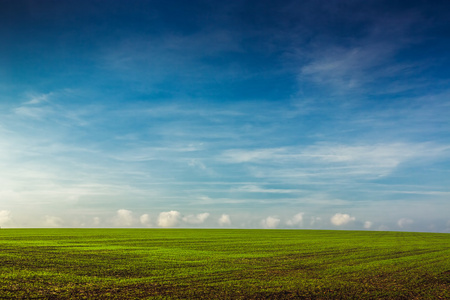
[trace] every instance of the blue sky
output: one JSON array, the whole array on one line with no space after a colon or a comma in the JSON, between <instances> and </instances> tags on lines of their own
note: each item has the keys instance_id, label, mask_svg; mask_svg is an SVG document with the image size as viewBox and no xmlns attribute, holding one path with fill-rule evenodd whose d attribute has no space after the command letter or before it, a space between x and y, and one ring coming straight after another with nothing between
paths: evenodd
<instances>
[{"instance_id":1,"label":"blue sky","mask_svg":"<svg viewBox=\"0 0 450 300\"><path fill-rule=\"evenodd\" d=\"M450 7L445 1L230 1L52 1L1 1L0 9L0 227L188 227L340 229L450 232L450 24Z\"/></svg>"}]
</instances>

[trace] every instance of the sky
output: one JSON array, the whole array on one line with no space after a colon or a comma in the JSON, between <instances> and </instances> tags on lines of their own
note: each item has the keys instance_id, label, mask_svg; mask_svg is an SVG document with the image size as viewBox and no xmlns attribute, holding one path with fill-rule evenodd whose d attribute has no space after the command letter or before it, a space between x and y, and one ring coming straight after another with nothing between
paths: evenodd
<instances>
[{"instance_id":1,"label":"sky","mask_svg":"<svg viewBox=\"0 0 450 300\"><path fill-rule=\"evenodd\" d=\"M193 1L3 0L0 7L0 227L38 227L223 228L278 228L450 232L450 22L450 4L446 1L359 1L355 0L305 1Z\"/></svg>"}]
</instances>

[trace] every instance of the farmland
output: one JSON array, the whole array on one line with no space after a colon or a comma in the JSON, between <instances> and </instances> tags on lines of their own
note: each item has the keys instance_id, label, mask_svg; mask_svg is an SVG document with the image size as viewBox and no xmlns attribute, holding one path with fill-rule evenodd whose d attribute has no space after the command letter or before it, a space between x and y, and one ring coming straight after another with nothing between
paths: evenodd
<instances>
[{"instance_id":1,"label":"farmland","mask_svg":"<svg viewBox=\"0 0 450 300\"><path fill-rule=\"evenodd\" d=\"M299 230L174 229L0 229L0 298L78 298L152 298L157 299L178 298L261 299L293 299L297 298L312 299L356 298L369 299L450 299L450 234L390 232Z\"/></svg>"}]
</instances>

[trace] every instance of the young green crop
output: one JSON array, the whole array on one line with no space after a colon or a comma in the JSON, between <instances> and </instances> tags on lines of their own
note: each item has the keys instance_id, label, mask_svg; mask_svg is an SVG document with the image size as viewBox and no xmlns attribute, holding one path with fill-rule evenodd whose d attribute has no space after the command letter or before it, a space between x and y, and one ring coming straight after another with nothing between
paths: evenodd
<instances>
[{"instance_id":1,"label":"young green crop","mask_svg":"<svg viewBox=\"0 0 450 300\"><path fill-rule=\"evenodd\" d=\"M128 298L212 298L247 299L276 298L280 299L301 298L327 299L346 298L429 299L450 298L450 235L424 233L292 230L234 230L212 229L1 229L0 234L0 298Z\"/></svg>"}]
</instances>

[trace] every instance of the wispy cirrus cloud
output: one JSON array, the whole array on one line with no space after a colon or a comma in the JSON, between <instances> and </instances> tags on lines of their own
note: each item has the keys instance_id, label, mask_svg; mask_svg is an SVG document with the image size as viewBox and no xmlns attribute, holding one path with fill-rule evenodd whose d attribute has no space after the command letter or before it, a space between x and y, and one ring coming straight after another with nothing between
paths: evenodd
<instances>
[{"instance_id":1,"label":"wispy cirrus cloud","mask_svg":"<svg viewBox=\"0 0 450 300\"><path fill-rule=\"evenodd\" d=\"M21 106L15 109L15 114L19 116L28 118L37 119L42 119L51 114L54 112L53 109L49 108L35 107L25 106Z\"/></svg>"},{"instance_id":2,"label":"wispy cirrus cloud","mask_svg":"<svg viewBox=\"0 0 450 300\"><path fill-rule=\"evenodd\" d=\"M321 170L328 171L330 167L338 167L341 175L351 175L384 176L388 174L401 164L412 160L425 159L430 159L435 160L441 157L449 157L450 145L441 145L430 143L402 143L363 145L349 145L321 143L320 144L303 147L275 148L251 150L237 149L239 150L228 150L224 151L220 159L227 163L240 164L244 163L270 167L271 165L276 164L278 172L285 166L290 169L302 166L306 170L313 165L316 172Z\"/></svg>"},{"instance_id":3,"label":"wispy cirrus cloud","mask_svg":"<svg viewBox=\"0 0 450 300\"><path fill-rule=\"evenodd\" d=\"M415 83L405 84L404 78L412 78L411 74L419 74L430 62L426 60L421 62L404 60L399 59L398 55L413 45L421 44L427 40L426 36L423 36L421 32L415 31L414 27L424 19L420 11L410 10L397 14L385 12L382 19L371 15L366 15L363 19L356 18L352 21L346 18L343 22L354 22L354 26L365 29L360 36L342 40L337 40L331 36L325 36L313 43L309 51L302 54L306 61L300 68L300 79L314 82L320 86L341 94L351 93L355 91L368 93L378 93L379 83L384 81L383 93L392 93L416 89Z\"/></svg>"},{"instance_id":4,"label":"wispy cirrus cloud","mask_svg":"<svg viewBox=\"0 0 450 300\"><path fill-rule=\"evenodd\" d=\"M169 146L161 147L156 146L138 145L136 142L133 149L128 149L122 153L112 154L111 157L117 160L124 161L134 161L138 162L140 161L159 160L168 159L175 160L177 157L184 161L188 160L190 156L183 156L183 154L200 151L202 149L201 145L187 144L189 145L181 144L173 144ZM195 165L195 160L191 159L190 158L189 163Z\"/></svg>"},{"instance_id":5,"label":"wispy cirrus cloud","mask_svg":"<svg viewBox=\"0 0 450 300\"><path fill-rule=\"evenodd\" d=\"M265 188L260 186L254 185L243 185L243 186L236 188L232 189L233 192L257 193L266 193L285 194L298 193L303 191L297 189L293 189L273 188Z\"/></svg>"},{"instance_id":6,"label":"wispy cirrus cloud","mask_svg":"<svg viewBox=\"0 0 450 300\"><path fill-rule=\"evenodd\" d=\"M309 78L315 82L320 84L334 86L332 87L347 90L353 88L358 88L365 83L376 80L367 76L366 72L386 61L388 57L393 55L394 49L388 44L381 44L379 45L367 45L351 48L341 48L337 47L325 50L327 52L318 54L316 58L310 63L301 68L301 76L304 78Z\"/></svg>"},{"instance_id":7,"label":"wispy cirrus cloud","mask_svg":"<svg viewBox=\"0 0 450 300\"><path fill-rule=\"evenodd\" d=\"M33 105L40 104L46 102L48 102L51 97L54 94L52 93L48 93L46 94L42 94L30 95L30 100L29 100L24 104L27 105Z\"/></svg>"}]
</instances>

